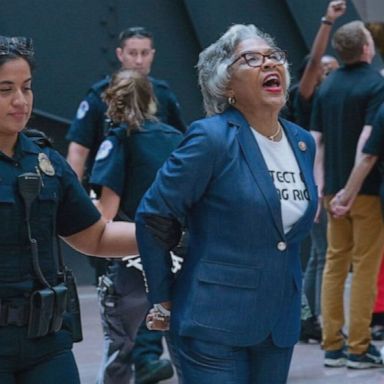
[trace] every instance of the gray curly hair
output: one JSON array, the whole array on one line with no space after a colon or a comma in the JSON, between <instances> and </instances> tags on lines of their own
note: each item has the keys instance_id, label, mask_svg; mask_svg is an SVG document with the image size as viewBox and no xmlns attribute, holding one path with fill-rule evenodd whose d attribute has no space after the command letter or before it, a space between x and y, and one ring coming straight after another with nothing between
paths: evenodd
<instances>
[{"instance_id":1,"label":"gray curly hair","mask_svg":"<svg viewBox=\"0 0 384 384\"><path fill-rule=\"evenodd\" d=\"M270 46L277 49L277 45L271 36L263 32L253 25L235 24L228 29L217 41L209 46L200 53L197 65L199 85L203 96L204 107L207 115L211 115L222 112L229 107L226 91L232 75L228 69L234 57L235 50L240 43L246 39L255 38L262 39ZM289 84L289 77L288 66L285 65L287 76L287 81Z\"/></svg>"}]
</instances>

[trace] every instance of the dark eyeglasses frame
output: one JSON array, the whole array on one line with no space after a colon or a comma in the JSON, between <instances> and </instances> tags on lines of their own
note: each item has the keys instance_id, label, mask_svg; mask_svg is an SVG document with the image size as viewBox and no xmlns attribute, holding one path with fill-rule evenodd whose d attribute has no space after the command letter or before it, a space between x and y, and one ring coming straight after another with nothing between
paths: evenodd
<instances>
[{"instance_id":1,"label":"dark eyeglasses frame","mask_svg":"<svg viewBox=\"0 0 384 384\"><path fill-rule=\"evenodd\" d=\"M33 57L34 55L33 43L31 38L23 37L14 37L0 36L0 56L3 56L11 54L17 54L28 57Z\"/></svg>"},{"instance_id":2,"label":"dark eyeglasses frame","mask_svg":"<svg viewBox=\"0 0 384 384\"><path fill-rule=\"evenodd\" d=\"M278 49L276 49L266 54L264 54L260 52L254 51L250 51L244 52L235 59L229 64L228 68L232 67L234 64L243 58L247 65L252 68L256 68L261 67L264 63L266 58L270 59L271 55L272 55L277 52L282 54L282 61L277 63L279 65L285 64L287 61L288 56L286 51ZM262 60L260 65L251 65L247 57L248 54L257 54L261 56Z\"/></svg>"}]
</instances>

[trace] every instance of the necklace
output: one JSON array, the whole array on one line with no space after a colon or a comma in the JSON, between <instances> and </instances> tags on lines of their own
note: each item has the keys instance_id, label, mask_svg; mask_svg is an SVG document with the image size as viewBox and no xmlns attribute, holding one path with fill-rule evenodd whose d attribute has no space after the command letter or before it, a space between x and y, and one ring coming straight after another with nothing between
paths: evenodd
<instances>
[{"instance_id":1,"label":"necklace","mask_svg":"<svg viewBox=\"0 0 384 384\"><path fill-rule=\"evenodd\" d=\"M275 141L275 140L278 136L280 134L281 130L282 129L280 124L278 124L278 127L275 133L269 136L266 136L269 140L274 141Z\"/></svg>"}]
</instances>

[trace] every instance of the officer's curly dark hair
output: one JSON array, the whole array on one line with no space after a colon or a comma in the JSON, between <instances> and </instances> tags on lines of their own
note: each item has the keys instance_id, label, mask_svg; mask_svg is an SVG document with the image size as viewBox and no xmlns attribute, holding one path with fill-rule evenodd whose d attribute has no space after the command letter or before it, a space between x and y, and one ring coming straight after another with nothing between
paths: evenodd
<instances>
[{"instance_id":1,"label":"officer's curly dark hair","mask_svg":"<svg viewBox=\"0 0 384 384\"><path fill-rule=\"evenodd\" d=\"M103 94L103 98L108 105L107 114L114 124L125 123L128 125L128 133L133 130L138 130L145 120L155 120L156 106L155 98L150 81L147 77L134 70L125 69L121 69L113 75L110 85Z\"/></svg>"}]
</instances>

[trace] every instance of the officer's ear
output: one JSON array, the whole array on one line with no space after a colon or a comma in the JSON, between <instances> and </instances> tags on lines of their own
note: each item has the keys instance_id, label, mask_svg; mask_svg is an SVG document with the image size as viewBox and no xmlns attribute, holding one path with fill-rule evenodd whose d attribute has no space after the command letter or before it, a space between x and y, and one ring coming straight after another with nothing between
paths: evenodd
<instances>
[{"instance_id":1,"label":"officer's ear","mask_svg":"<svg viewBox=\"0 0 384 384\"><path fill-rule=\"evenodd\" d=\"M122 48L118 47L115 50L116 57L117 57L121 64L123 62L122 55L123 51Z\"/></svg>"}]
</instances>

